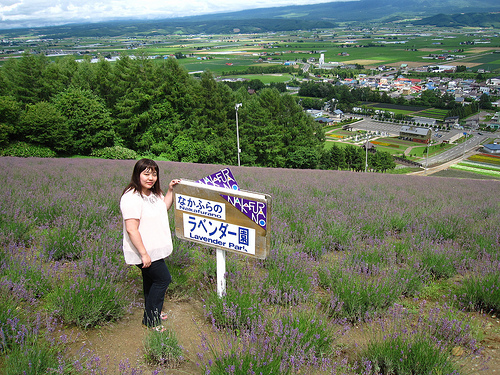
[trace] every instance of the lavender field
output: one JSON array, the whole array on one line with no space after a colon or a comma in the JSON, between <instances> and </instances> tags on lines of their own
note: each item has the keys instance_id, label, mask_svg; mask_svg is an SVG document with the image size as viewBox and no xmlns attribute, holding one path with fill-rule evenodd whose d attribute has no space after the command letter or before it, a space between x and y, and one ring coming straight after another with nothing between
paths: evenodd
<instances>
[{"instance_id":1,"label":"lavender field","mask_svg":"<svg viewBox=\"0 0 500 375\"><path fill-rule=\"evenodd\" d=\"M216 292L216 268L214 250L174 239L174 254L167 259L174 280L168 292L203 301L207 326L212 326L214 335L200 334L197 356L178 360L175 365L182 371L182 361L195 361L201 374L487 374L498 361L485 344L486 337L500 337L500 326L492 323L500 312L500 183L496 181L329 171L230 167L241 189L272 195L272 244L269 258L259 261L228 253L227 295L219 299ZM0 166L4 177L0 200L0 373L9 374L154 374L171 374L168 361L136 367L122 366L117 370L102 367L93 353L75 355L64 332L68 326L90 331L120 321L141 296L139 272L124 264L121 251L121 220L118 202L135 162L91 159L49 159L1 157ZM225 166L159 162L163 188L171 178L197 180Z\"/></svg>"}]
</instances>

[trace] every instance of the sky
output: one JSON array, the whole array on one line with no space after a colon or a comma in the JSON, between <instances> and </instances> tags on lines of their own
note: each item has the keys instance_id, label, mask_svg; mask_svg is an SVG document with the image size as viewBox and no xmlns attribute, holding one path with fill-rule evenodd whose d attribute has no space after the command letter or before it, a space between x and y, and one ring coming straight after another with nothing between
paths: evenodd
<instances>
[{"instance_id":1,"label":"sky","mask_svg":"<svg viewBox=\"0 0 500 375\"><path fill-rule=\"evenodd\" d=\"M249 9L295 5L301 5L331 2L337 0L0 0L0 29L8 29L18 27L32 27L87 22L97 22L120 18L157 19L236 11Z\"/></svg>"}]
</instances>

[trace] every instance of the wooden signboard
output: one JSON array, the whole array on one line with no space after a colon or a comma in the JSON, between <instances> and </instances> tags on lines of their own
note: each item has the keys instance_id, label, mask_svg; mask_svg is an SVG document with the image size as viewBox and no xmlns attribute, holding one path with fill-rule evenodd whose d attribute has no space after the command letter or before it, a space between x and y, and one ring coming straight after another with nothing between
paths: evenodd
<instances>
[{"instance_id":1,"label":"wooden signboard","mask_svg":"<svg viewBox=\"0 0 500 375\"><path fill-rule=\"evenodd\" d=\"M182 180L174 189L175 231L177 237L186 240L232 252L260 259L265 259L269 253L270 245L270 228L271 200L269 195L240 190L235 190L186 180Z\"/></svg>"}]
</instances>

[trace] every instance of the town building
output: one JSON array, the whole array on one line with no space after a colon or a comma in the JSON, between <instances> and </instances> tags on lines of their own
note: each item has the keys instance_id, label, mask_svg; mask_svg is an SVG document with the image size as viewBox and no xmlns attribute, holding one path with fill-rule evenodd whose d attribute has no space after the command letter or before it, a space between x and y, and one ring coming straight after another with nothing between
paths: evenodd
<instances>
[{"instance_id":1,"label":"town building","mask_svg":"<svg viewBox=\"0 0 500 375\"><path fill-rule=\"evenodd\" d=\"M424 128L411 126L405 126L407 125L401 127L399 138L416 142L425 143L429 143L432 135L432 130L428 128Z\"/></svg>"},{"instance_id":2,"label":"town building","mask_svg":"<svg viewBox=\"0 0 500 375\"><path fill-rule=\"evenodd\" d=\"M483 152L490 154L499 155L500 155L500 144L496 143L492 143L494 144L485 144L483 147Z\"/></svg>"}]
</instances>

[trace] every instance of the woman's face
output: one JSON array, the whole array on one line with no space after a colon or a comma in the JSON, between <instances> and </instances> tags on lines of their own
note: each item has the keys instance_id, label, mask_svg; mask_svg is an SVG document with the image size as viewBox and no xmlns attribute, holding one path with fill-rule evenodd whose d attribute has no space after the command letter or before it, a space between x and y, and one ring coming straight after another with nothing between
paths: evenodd
<instances>
[{"instance_id":1,"label":"woman's face","mask_svg":"<svg viewBox=\"0 0 500 375\"><path fill-rule=\"evenodd\" d=\"M154 169L150 168L146 168L140 175L140 180L142 191L142 193L148 195L150 191L151 188L153 187L157 180L157 173Z\"/></svg>"}]
</instances>

